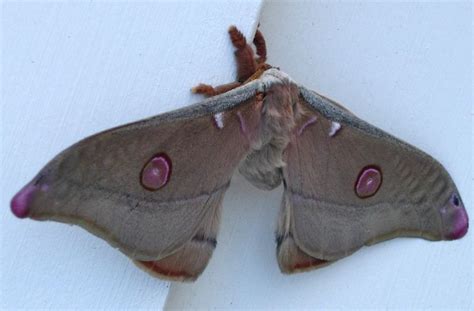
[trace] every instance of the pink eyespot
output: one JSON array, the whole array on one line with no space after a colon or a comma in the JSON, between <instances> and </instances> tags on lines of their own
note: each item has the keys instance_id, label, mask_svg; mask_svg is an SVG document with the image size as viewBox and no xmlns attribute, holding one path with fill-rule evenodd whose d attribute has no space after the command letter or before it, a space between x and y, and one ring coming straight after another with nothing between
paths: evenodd
<instances>
[{"instance_id":1,"label":"pink eyespot","mask_svg":"<svg viewBox=\"0 0 474 311\"><path fill-rule=\"evenodd\" d=\"M159 189L165 186L169 181L171 174L171 169L172 167L170 158L166 154L162 153L156 155L148 161L146 165L143 168L141 174L141 182L142 186L148 190L154 191Z\"/></svg>"},{"instance_id":2,"label":"pink eyespot","mask_svg":"<svg viewBox=\"0 0 474 311\"><path fill-rule=\"evenodd\" d=\"M357 179L355 186L355 191L356 195L360 198L366 198L375 195L382 183L382 172L378 167L371 165L372 166L367 166L362 169Z\"/></svg>"}]
</instances>

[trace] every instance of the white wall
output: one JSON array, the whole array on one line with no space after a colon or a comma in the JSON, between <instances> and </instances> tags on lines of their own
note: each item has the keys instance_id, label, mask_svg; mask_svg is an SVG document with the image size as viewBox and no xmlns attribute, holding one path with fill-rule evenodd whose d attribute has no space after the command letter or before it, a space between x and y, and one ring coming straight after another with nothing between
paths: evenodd
<instances>
[{"instance_id":1,"label":"white wall","mask_svg":"<svg viewBox=\"0 0 474 311\"><path fill-rule=\"evenodd\" d=\"M135 308L162 309L170 283L152 278L134 266L125 256L113 249L106 243L79 228L51 222L44 223L15 219L9 209L10 198L26 183L56 154L78 140L102 130L187 105L202 99L198 96L192 96L189 89L199 82L220 83L234 80L234 60L227 33L229 24L236 24L248 37L253 33L259 13L261 1L241 2L234 1L208 2L123 2L87 1L71 3L69 2L2 2L2 107L1 217L1 286L0 309L39 308L43 309L86 308L102 309Z\"/></svg>"},{"instance_id":2,"label":"white wall","mask_svg":"<svg viewBox=\"0 0 474 311\"><path fill-rule=\"evenodd\" d=\"M268 42L269 63L278 66L302 84L340 102L362 118L428 152L443 163L457 183L470 217L474 217L472 194L472 45L472 7L470 3L420 3L392 2L388 4L369 2L308 2L267 2L262 11L261 28ZM450 242L430 242L418 239L397 239L362 249L352 256L328 267L316 271L290 276L280 275L275 256L274 229L281 197L281 188L271 192L257 191L241 178L236 177L224 200L224 212L218 246L208 268L195 284L172 284L166 307L175 309L184 307L238 309L257 308L261 309L396 308L405 309L422 308L467 309L473 307L472 282L472 231L461 240Z\"/></svg>"}]
</instances>

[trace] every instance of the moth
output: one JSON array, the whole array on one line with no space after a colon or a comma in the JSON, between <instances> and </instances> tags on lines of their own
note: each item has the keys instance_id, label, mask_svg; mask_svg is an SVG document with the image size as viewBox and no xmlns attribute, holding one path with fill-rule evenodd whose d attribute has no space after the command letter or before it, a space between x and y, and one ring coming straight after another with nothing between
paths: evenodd
<instances>
[{"instance_id":1,"label":"moth","mask_svg":"<svg viewBox=\"0 0 474 311\"><path fill-rule=\"evenodd\" d=\"M106 241L129 257L136 265L155 276L178 281L193 281L203 272L215 248L223 197L236 169L257 188L269 190L283 184L284 190L276 233L276 253L279 266L283 273L292 273L322 267L352 254L363 246L401 236L419 237L430 240L450 240L462 238L468 230L468 216L456 186L442 165L425 153L358 118L342 106L296 83L285 73L267 64L265 41L258 29L253 41L257 55L239 30L233 26L228 29L238 66L238 81L215 87L201 83L192 91L210 97L195 105L102 132L80 141L59 154L42 169L37 176L14 196L11 202L11 211L19 218L29 217L36 220L51 220L78 225Z\"/></svg>"}]
</instances>

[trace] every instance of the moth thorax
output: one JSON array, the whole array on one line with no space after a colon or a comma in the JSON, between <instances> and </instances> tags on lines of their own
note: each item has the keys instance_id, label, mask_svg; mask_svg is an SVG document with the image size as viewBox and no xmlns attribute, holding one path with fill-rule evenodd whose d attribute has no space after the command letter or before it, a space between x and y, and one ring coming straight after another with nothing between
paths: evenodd
<instances>
[{"instance_id":1,"label":"moth thorax","mask_svg":"<svg viewBox=\"0 0 474 311\"><path fill-rule=\"evenodd\" d=\"M292 84L278 84L272 86L266 94L262 111L262 120L259 137L259 142L240 165L239 170L242 175L255 186L261 189L268 190L275 188L281 183L282 178L281 169L285 164L282 158L283 151L289 143L291 133L295 125L293 105L298 99L296 86Z\"/></svg>"}]
</instances>

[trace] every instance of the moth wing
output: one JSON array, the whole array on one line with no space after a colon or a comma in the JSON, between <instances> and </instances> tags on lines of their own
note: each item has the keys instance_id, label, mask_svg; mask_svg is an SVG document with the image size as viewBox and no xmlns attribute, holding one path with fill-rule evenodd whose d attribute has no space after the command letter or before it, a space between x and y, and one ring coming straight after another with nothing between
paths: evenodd
<instances>
[{"instance_id":1,"label":"moth wing","mask_svg":"<svg viewBox=\"0 0 474 311\"><path fill-rule=\"evenodd\" d=\"M38 175L13 198L11 205L13 213L20 217L28 217L39 220L52 220L79 225L94 234L106 240L144 268L155 274L176 279L195 279L205 267L215 246L219 214L224 193L228 186L233 172L247 153L260 119L260 105L242 89L225 96L214 98L197 105L106 131L82 140L61 153L42 169ZM246 122L247 133L243 134L240 128L242 122Z\"/></svg>"},{"instance_id":2,"label":"moth wing","mask_svg":"<svg viewBox=\"0 0 474 311\"><path fill-rule=\"evenodd\" d=\"M292 272L321 266L351 254L362 246L400 236L412 236L433 240L461 238L467 231L468 225L467 215L455 185L446 170L430 156L359 119L337 104L315 93L300 87L300 98L297 108L300 116L284 155L286 165L283 169L285 188L277 234L277 253L280 266L283 272Z\"/></svg>"},{"instance_id":3,"label":"moth wing","mask_svg":"<svg viewBox=\"0 0 474 311\"><path fill-rule=\"evenodd\" d=\"M178 281L193 281L200 275L207 265L217 244L216 238L219 224L221 205L219 200L219 204L214 204L209 206L205 216L194 236L175 252L168 256L162 259L151 261L145 261L133 259L133 261L136 265L152 275Z\"/></svg>"}]
</instances>

